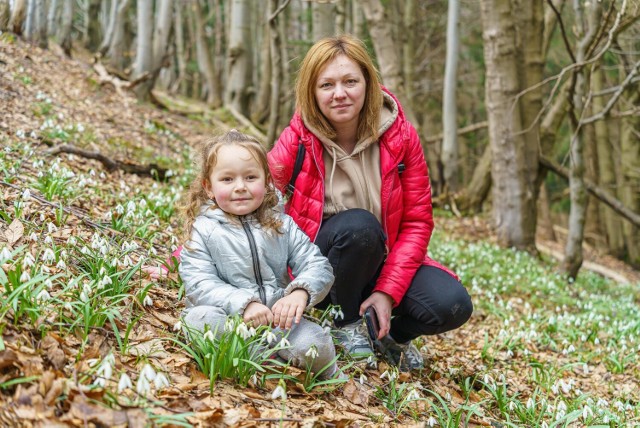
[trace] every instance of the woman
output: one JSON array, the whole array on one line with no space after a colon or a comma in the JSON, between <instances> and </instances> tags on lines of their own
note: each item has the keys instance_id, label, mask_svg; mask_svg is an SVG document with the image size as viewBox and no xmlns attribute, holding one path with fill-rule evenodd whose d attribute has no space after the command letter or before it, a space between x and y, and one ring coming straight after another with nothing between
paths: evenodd
<instances>
[{"instance_id":1,"label":"woman","mask_svg":"<svg viewBox=\"0 0 640 428\"><path fill-rule=\"evenodd\" d=\"M286 211L329 259L336 278L329 295L319 306L340 305L345 318L337 322L336 336L348 353L355 355L371 355L373 351L360 317L370 305L377 311L380 329L373 346L392 363L405 370L423 367L423 358L411 341L422 335L432 335L458 328L468 320L472 312L471 298L453 273L428 257L427 248L433 227L430 187L426 163L417 132L407 120L397 99L380 84L376 69L362 42L349 35L319 40L309 51L303 60L296 85L296 113L269 154L269 163L276 186L284 193L293 175L299 144L304 146L304 157L294 190L286 204Z\"/></svg>"}]
</instances>

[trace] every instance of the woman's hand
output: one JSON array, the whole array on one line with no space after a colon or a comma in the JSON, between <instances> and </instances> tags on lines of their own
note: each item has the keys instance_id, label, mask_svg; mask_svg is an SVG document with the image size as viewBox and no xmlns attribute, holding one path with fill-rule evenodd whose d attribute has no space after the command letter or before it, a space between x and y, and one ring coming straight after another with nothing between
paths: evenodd
<instances>
[{"instance_id":1,"label":"woman's hand","mask_svg":"<svg viewBox=\"0 0 640 428\"><path fill-rule=\"evenodd\" d=\"M282 329L290 329L294 321L297 325L300 322L302 315L306 306L309 295L304 289L296 289L288 295L282 298L275 303L272 308L273 316L273 325Z\"/></svg>"},{"instance_id":2,"label":"woman's hand","mask_svg":"<svg viewBox=\"0 0 640 428\"><path fill-rule=\"evenodd\" d=\"M360 317L364 314L365 310L370 306L374 307L376 311L380 328L377 339L380 339L389 333L390 327L391 312L393 307L393 299L385 293L381 292L374 292L360 305Z\"/></svg>"},{"instance_id":3,"label":"woman's hand","mask_svg":"<svg viewBox=\"0 0 640 428\"><path fill-rule=\"evenodd\" d=\"M250 324L254 327L257 327L261 325L270 325L273 321L273 314L271 310L266 306L258 302L253 302L249 303L245 309L243 315L243 319L245 323Z\"/></svg>"}]
</instances>

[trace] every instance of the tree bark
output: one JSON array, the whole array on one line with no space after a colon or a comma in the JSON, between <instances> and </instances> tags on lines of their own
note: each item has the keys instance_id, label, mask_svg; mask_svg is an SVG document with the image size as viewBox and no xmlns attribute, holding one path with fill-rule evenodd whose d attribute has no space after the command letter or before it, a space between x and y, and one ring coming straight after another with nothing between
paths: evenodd
<instances>
[{"instance_id":1,"label":"tree bark","mask_svg":"<svg viewBox=\"0 0 640 428\"><path fill-rule=\"evenodd\" d=\"M116 17L113 28L114 33L109 40L109 45L107 48L106 54L109 59L109 63L118 70L123 71L127 63L124 54L127 43L128 13L130 4L130 0L113 0L117 1L118 5Z\"/></svg>"},{"instance_id":2,"label":"tree bark","mask_svg":"<svg viewBox=\"0 0 640 428\"><path fill-rule=\"evenodd\" d=\"M518 54L521 50L517 36L515 15L524 13L519 9L513 10L510 0L482 0L481 4L486 74L486 101L489 123L489 134L492 154L493 214L499 243L504 246L517 248L535 252L536 209L537 191L535 180L537 173L537 165L532 167L531 162L537 163L537 145L533 148L528 146L532 140L526 137L521 102L516 102L515 96L523 89L521 79L521 59Z\"/></svg>"},{"instance_id":3,"label":"tree bark","mask_svg":"<svg viewBox=\"0 0 640 428\"><path fill-rule=\"evenodd\" d=\"M13 8L11 12L11 16L9 22L9 29L15 34L19 36L23 34L23 28L25 21L27 9L28 1L26 0L14 0L13 4Z\"/></svg>"},{"instance_id":4,"label":"tree bark","mask_svg":"<svg viewBox=\"0 0 640 428\"><path fill-rule=\"evenodd\" d=\"M218 90L216 87L216 82L212 60L209 51L208 46L204 32L203 12L199 0L191 2L191 10L195 25L195 32L197 59L199 70L206 83L207 89L207 103L213 108L218 108L221 104L221 100L217 98Z\"/></svg>"},{"instance_id":5,"label":"tree bark","mask_svg":"<svg viewBox=\"0 0 640 428\"><path fill-rule=\"evenodd\" d=\"M101 4L100 0L87 0L86 21L86 33L85 38L86 47L92 52L98 49L102 39L101 35L102 29L100 22L100 12Z\"/></svg>"},{"instance_id":6,"label":"tree bark","mask_svg":"<svg viewBox=\"0 0 640 428\"><path fill-rule=\"evenodd\" d=\"M153 64L152 36L153 34L153 0L137 0L137 40L136 57L133 76L137 80L146 73L151 73ZM149 101L151 88L148 82L144 82L137 85L134 90L139 100L144 101Z\"/></svg>"},{"instance_id":7,"label":"tree bark","mask_svg":"<svg viewBox=\"0 0 640 428\"><path fill-rule=\"evenodd\" d=\"M455 193L458 189L458 152L457 129L457 110L456 99L457 77L458 45L458 27L459 5L458 0L448 0L447 46L443 98L443 129L442 154L441 159L443 166L443 177L446 188L450 191Z\"/></svg>"},{"instance_id":8,"label":"tree bark","mask_svg":"<svg viewBox=\"0 0 640 428\"><path fill-rule=\"evenodd\" d=\"M229 44L227 54L227 75L228 79L226 87L225 100L225 105L234 109L244 116L249 116L249 89L251 86L251 61L252 41L250 28L249 24L250 20L250 2L247 0L233 0L230 15L230 19Z\"/></svg>"},{"instance_id":9,"label":"tree bark","mask_svg":"<svg viewBox=\"0 0 640 428\"><path fill-rule=\"evenodd\" d=\"M313 30L313 42L317 41L325 37L333 36L335 32L335 5L331 2L321 2L316 1L311 2Z\"/></svg>"},{"instance_id":10,"label":"tree bark","mask_svg":"<svg viewBox=\"0 0 640 428\"><path fill-rule=\"evenodd\" d=\"M621 198L624 203L632 212L640 213L640 117L636 116L622 118L621 123L621 133L620 137L621 153ZM628 257L629 261L636 267L640 267L640 225L633 225L625 223L623 227ZM640 94L636 87L634 92L630 92L628 99L629 105L638 105L640 102Z\"/></svg>"},{"instance_id":11,"label":"tree bark","mask_svg":"<svg viewBox=\"0 0 640 428\"><path fill-rule=\"evenodd\" d=\"M269 12L270 42L270 49L272 53L271 64L271 96L269 122L269 126L266 141L268 147L271 147L275 141L280 117L280 98L282 77L281 60L280 51L281 53L281 37L278 22L278 16L284 9L289 4L290 0L285 0L281 6L280 0L271 0Z\"/></svg>"},{"instance_id":12,"label":"tree bark","mask_svg":"<svg viewBox=\"0 0 640 428\"><path fill-rule=\"evenodd\" d=\"M62 7L61 22L57 37L63 50L68 57L72 56L71 55L72 43L72 37L71 35L75 0L65 0Z\"/></svg>"},{"instance_id":13,"label":"tree bark","mask_svg":"<svg viewBox=\"0 0 640 428\"><path fill-rule=\"evenodd\" d=\"M0 0L0 31L4 32L9 28L10 12L10 7L9 0Z\"/></svg>"},{"instance_id":14,"label":"tree bark","mask_svg":"<svg viewBox=\"0 0 640 428\"><path fill-rule=\"evenodd\" d=\"M565 258L562 263L561 270L570 278L576 278L583 261L582 247L584 236L585 215L588 202L584 179L585 169L583 153L583 130L579 123L579 119L584 111L584 98L586 94L587 70L583 67L579 67L574 70L573 78L575 82L571 102L572 108L570 115L572 126L572 134L570 144L570 169L569 182L571 206L569 216L568 234L565 249ZM576 54L576 62L581 64L586 58L586 51L596 34L595 22L599 22L599 5L595 4L590 5L589 15L589 25L585 22L583 6L579 0L574 0L574 10L576 17L575 27L578 39Z\"/></svg>"},{"instance_id":15,"label":"tree bark","mask_svg":"<svg viewBox=\"0 0 640 428\"><path fill-rule=\"evenodd\" d=\"M177 65L177 74L176 79L172 82L169 91L184 94L184 84L186 77L186 57L187 53L185 49L184 32L184 25L182 12L184 7L183 2L176 2L174 5L174 17L175 39L175 44L176 52L175 56Z\"/></svg>"},{"instance_id":16,"label":"tree bark","mask_svg":"<svg viewBox=\"0 0 640 428\"><path fill-rule=\"evenodd\" d=\"M173 9L172 0L157 0L156 7L157 7L155 25L153 39L153 64L152 69L155 75L163 66L167 53L169 37L172 29L173 15L172 16Z\"/></svg>"},{"instance_id":17,"label":"tree bark","mask_svg":"<svg viewBox=\"0 0 640 428\"><path fill-rule=\"evenodd\" d=\"M610 139L608 128L609 121L607 119L598 121L593 124L595 135L596 155L598 171L597 177L599 178L598 184L612 194L616 194L618 186L615 171L616 170L613 159L613 148ZM600 217L603 221L603 227L609 251L617 257L622 256L624 251L624 238L622 234L622 225L617 215L609 208L605 206L600 206L599 211ZM592 91L599 92L604 89L605 84L604 79L604 72L598 67L592 72ZM602 97L594 97L592 106L594 112L603 111L605 104Z\"/></svg>"},{"instance_id":18,"label":"tree bark","mask_svg":"<svg viewBox=\"0 0 640 428\"><path fill-rule=\"evenodd\" d=\"M469 212L478 213L482 211L482 205L488 196L491 189L491 147L488 143L478 164L475 169L470 182L465 188L463 192L456 194L455 199L458 209L463 212Z\"/></svg>"}]
</instances>

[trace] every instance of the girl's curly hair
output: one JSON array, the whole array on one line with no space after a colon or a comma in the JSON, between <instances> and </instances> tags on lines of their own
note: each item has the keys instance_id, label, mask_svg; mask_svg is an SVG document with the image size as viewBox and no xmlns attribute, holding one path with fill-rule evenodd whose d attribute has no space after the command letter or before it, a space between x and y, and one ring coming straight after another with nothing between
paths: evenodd
<instances>
[{"instance_id":1,"label":"girl's curly hair","mask_svg":"<svg viewBox=\"0 0 640 428\"><path fill-rule=\"evenodd\" d=\"M200 168L185 197L184 203L179 207L182 215L184 224L182 239L183 244L188 242L196 218L200 212L203 205L210 203L215 207L215 201L211 200L207 194L205 186L217 161L218 152L221 147L236 145L246 149L252 155L264 172L267 189L263 202L257 210L253 213L263 228L279 233L282 223L274 214L273 208L278 204L278 197L272 183L272 179L268 164L266 150L257 139L234 129L223 134L204 141L199 150L199 158ZM234 217L230 214L226 215Z\"/></svg>"}]
</instances>

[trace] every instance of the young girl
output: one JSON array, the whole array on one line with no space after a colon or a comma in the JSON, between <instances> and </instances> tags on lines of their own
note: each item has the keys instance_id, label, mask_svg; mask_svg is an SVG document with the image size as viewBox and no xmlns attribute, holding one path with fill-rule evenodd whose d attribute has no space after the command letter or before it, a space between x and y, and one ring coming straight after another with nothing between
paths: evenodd
<instances>
[{"instance_id":1,"label":"young girl","mask_svg":"<svg viewBox=\"0 0 640 428\"><path fill-rule=\"evenodd\" d=\"M334 280L331 265L319 250L288 216L275 210L278 199L273 187L264 148L256 139L234 130L204 143L201 153L201 171L194 181L188 194L185 210L185 245L181 252L180 274L185 284L186 297L185 322L190 326L204 331L205 324L213 330L221 330L227 316L237 314L253 326L268 325L281 330L290 330L288 337L290 347L278 353L280 357L301 368L310 367L313 372L317 372L335 358L335 349L330 335L318 325L301 317L305 308L312 307L326 296ZM338 370L335 364L323 373L323 377L332 377ZM318 354L311 359L309 350L313 344ZM288 267L296 279L290 280Z\"/></svg>"}]
</instances>

